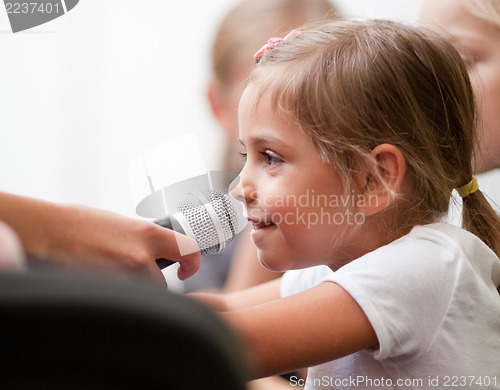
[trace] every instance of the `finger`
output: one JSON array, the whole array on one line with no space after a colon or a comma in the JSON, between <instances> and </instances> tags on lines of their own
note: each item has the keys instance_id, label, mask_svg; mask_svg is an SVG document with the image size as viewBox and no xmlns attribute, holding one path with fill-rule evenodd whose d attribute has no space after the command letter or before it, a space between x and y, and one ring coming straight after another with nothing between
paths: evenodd
<instances>
[{"instance_id":1,"label":"finger","mask_svg":"<svg viewBox=\"0 0 500 390\"><path fill-rule=\"evenodd\" d=\"M177 273L180 280L184 280L193 275L197 272L200 266L201 262L201 252L197 251L199 252L192 253L183 257L179 261L180 266Z\"/></svg>"},{"instance_id":2,"label":"finger","mask_svg":"<svg viewBox=\"0 0 500 390\"><path fill-rule=\"evenodd\" d=\"M165 258L174 261L179 262L180 266L178 272L178 277L183 280L193 275L200 268L201 257L200 248L195 240L187 236L177 232L159 227L164 238L160 240L161 246L157 254L157 258Z\"/></svg>"},{"instance_id":3,"label":"finger","mask_svg":"<svg viewBox=\"0 0 500 390\"><path fill-rule=\"evenodd\" d=\"M0 221L0 269L13 269L20 270L25 268L25 262L24 253L22 249L21 243L19 239L12 229L6 224Z\"/></svg>"},{"instance_id":4,"label":"finger","mask_svg":"<svg viewBox=\"0 0 500 390\"><path fill-rule=\"evenodd\" d=\"M179 233L175 232L175 236L181 256L178 260L180 264L178 271L178 275L179 279L184 280L191 276L198 271L201 263L201 254L200 249L196 241L189 237Z\"/></svg>"}]
</instances>

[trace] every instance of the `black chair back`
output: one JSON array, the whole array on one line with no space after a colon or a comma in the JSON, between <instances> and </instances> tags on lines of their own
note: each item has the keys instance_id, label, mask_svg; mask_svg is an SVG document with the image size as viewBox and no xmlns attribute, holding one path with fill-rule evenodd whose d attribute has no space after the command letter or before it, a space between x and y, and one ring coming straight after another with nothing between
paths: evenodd
<instances>
[{"instance_id":1,"label":"black chair back","mask_svg":"<svg viewBox=\"0 0 500 390\"><path fill-rule=\"evenodd\" d=\"M117 389L233 390L245 390L246 366L236 339L218 317L202 305L184 296L170 293L163 288L138 280L112 278L85 274L72 274L51 270L28 272L24 274L8 273L0 274L0 389L59 389L70 390Z\"/></svg>"}]
</instances>

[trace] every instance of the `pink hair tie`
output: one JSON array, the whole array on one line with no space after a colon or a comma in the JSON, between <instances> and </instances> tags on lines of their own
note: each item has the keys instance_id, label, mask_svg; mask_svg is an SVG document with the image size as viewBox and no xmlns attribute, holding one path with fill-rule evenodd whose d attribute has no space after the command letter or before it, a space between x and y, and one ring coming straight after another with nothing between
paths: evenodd
<instances>
[{"instance_id":1,"label":"pink hair tie","mask_svg":"<svg viewBox=\"0 0 500 390\"><path fill-rule=\"evenodd\" d=\"M301 34L301 31L295 30L293 30L283 38L270 38L266 44L257 52L254 54L255 63L259 63L260 59L261 59L265 52L265 51L273 49L276 45L290 38Z\"/></svg>"}]
</instances>

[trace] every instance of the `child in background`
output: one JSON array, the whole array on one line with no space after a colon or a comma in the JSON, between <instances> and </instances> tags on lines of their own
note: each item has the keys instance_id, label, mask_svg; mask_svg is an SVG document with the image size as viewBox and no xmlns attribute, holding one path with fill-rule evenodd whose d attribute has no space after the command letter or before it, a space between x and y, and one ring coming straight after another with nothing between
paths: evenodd
<instances>
[{"instance_id":1,"label":"child in background","mask_svg":"<svg viewBox=\"0 0 500 390\"><path fill-rule=\"evenodd\" d=\"M246 203L248 218L254 227L250 235L258 251L259 260L270 270L287 271L283 278L245 291L224 295L192 294L222 313L242 337L258 378L310 366L304 388L373 388L438 389L459 382L462 389L500 389L500 342L500 259L499 219L481 193L472 174L472 156L475 146L475 104L466 68L456 50L442 37L390 21L332 22L289 35L284 39L271 39L256 55L256 64L239 105L240 140L245 149L246 160L239 184L232 193ZM443 223L453 188L464 198L464 229Z\"/></svg>"},{"instance_id":2,"label":"child in background","mask_svg":"<svg viewBox=\"0 0 500 390\"><path fill-rule=\"evenodd\" d=\"M470 74L472 84L478 101L480 144L480 152L477 156L474 169L477 173L489 171L500 167L500 93L500 0L424 0L422 4L421 19L423 24L432 23L441 31L451 38L451 42L455 44L466 64Z\"/></svg>"}]
</instances>

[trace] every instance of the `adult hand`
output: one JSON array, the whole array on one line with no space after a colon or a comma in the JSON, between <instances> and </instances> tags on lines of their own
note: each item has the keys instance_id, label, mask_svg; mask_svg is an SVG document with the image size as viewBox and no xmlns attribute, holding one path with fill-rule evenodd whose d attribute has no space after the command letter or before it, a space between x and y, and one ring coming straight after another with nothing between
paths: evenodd
<instances>
[{"instance_id":1,"label":"adult hand","mask_svg":"<svg viewBox=\"0 0 500 390\"><path fill-rule=\"evenodd\" d=\"M84 206L75 205L61 206L66 228L61 231L49 251L47 257L64 261L66 254L73 256L69 260L104 268L125 268L136 272L148 274L163 279L161 272L156 264L155 260L159 258L165 258L181 263L178 272L179 279L185 279L195 273L200 266L201 252L195 240L184 235L162 227L153 223L126 217L110 212ZM61 256L57 254L62 249Z\"/></svg>"},{"instance_id":2,"label":"adult hand","mask_svg":"<svg viewBox=\"0 0 500 390\"><path fill-rule=\"evenodd\" d=\"M72 266L114 270L127 270L147 274L159 280L165 280L155 261L158 257L180 262L178 274L182 280L195 273L199 267L201 255L196 241L188 237L152 223L119 215L111 212L80 205L61 205L34 199L4 193L0 193L0 218L10 225L18 235L26 252L37 259Z\"/></svg>"}]
</instances>

